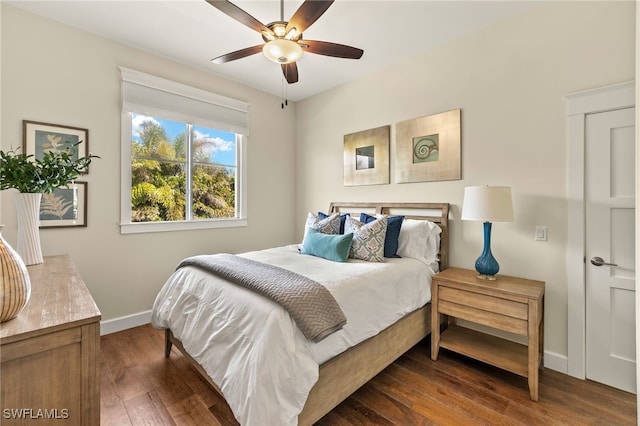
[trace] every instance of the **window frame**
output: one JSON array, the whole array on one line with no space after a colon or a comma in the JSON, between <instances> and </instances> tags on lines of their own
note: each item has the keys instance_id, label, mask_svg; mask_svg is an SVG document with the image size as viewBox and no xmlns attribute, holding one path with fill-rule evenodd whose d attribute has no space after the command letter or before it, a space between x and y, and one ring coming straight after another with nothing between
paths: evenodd
<instances>
[{"instance_id":1,"label":"window frame","mask_svg":"<svg viewBox=\"0 0 640 426\"><path fill-rule=\"evenodd\" d=\"M247 158L246 149L248 134L236 133L236 173L235 186L236 216L232 218L198 219L175 221L149 222L131 222L131 153L132 113L144 114L146 111L126 111L123 98L123 104L121 110L121 186L120 233L124 234L209 229L247 226L247 175L246 170ZM170 81L146 74L120 67L124 80L137 82L184 97L197 97L200 101L204 98L215 101L218 106L233 108L244 107L248 114L248 105L236 100ZM211 125L199 122L196 116L187 124L198 125Z\"/></svg>"}]
</instances>

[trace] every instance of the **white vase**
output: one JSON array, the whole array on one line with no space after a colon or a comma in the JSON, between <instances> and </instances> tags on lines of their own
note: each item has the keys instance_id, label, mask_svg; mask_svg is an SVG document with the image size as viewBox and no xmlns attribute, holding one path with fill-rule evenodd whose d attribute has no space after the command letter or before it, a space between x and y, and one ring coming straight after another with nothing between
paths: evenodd
<instances>
[{"instance_id":1,"label":"white vase","mask_svg":"<svg viewBox=\"0 0 640 426\"><path fill-rule=\"evenodd\" d=\"M31 290L30 277L23 261L7 242L3 239L0 233L0 322L4 322L9 320L15 318L24 307L30 298Z\"/></svg>"},{"instance_id":2,"label":"white vase","mask_svg":"<svg viewBox=\"0 0 640 426\"><path fill-rule=\"evenodd\" d=\"M15 197L17 213L18 230L17 243L17 252L26 265L31 265L43 263L39 230L39 223L40 205L42 193L16 193Z\"/></svg>"}]
</instances>

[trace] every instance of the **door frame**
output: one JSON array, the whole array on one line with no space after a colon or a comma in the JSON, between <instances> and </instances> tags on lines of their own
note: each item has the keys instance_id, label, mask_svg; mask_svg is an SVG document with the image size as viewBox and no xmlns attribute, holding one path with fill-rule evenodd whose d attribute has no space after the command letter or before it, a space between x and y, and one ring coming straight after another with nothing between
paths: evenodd
<instances>
[{"instance_id":1,"label":"door frame","mask_svg":"<svg viewBox=\"0 0 640 426\"><path fill-rule=\"evenodd\" d=\"M585 266L586 245L585 212L585 134L586 115L635 106L635 81L630 81L604 87L573 93L566 96L567 132L567 185L568 215L568 236L566 257L568 313L567 326L567 364L566 373L574 377L586 379L586 300L585 281L586 277Z\"/></svg>"}]
</instances>

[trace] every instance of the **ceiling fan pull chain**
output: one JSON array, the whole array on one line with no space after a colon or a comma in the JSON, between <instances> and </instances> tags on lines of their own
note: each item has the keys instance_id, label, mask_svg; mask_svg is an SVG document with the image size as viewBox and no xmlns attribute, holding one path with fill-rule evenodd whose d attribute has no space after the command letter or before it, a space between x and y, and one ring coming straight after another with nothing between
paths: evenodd
<instances>
[{"instance_id":1,"label":"ceiling fan pull chain","mask_svg":"<svg viewBox=\"0 0 640 426\"><path fill-rule=\"evenodd\" d=\"M282 78L281 82L282 98L281 109L285 109L284 108L286 104L286 87L284 78Z\"/></svg>"},{"instance_id":2,"label":"ceiling fan pull chain","mask_svg":"<svg viewBox=\"0 0 640 426\"><path fill-rule=\"evenodd\" d=\"M286 79L286 69L285 71L285 75L282 76L281 83L281 91L282 95L281 100L282 98L281 105L281 109L285 109L283 108L288 105L287 93L288 83Z\"/></svg>"}]
</instances>

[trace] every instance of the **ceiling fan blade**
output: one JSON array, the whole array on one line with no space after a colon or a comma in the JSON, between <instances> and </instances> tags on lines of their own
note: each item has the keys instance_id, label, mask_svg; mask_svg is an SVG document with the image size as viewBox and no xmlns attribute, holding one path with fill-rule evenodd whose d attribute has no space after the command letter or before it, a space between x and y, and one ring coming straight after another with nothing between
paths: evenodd
<instances>
[{"instance_id":1,"label":"ceiling fan blade","mask_svg":"<svg viewBox=\"0 0 640 426\"><path fill-rule=\"evenodd\" d=\"M291 62L293 63L286 64L282 64L281 67L286 80L290 84L292 84L298 82L298 71L297 66L295 62Z\"/></svg>"},{"instance_id":2,"label":"ceiling fan blade","mask_svg":"<svg viewBox=\"0 0 640 426\"><path fill-rule=\"evenodd\" d=\"M235 20L260 33L269 33L273 34L271 30L259 21L245 11L229 1L223 0L205 0L211 5Z\"/></svg>"},{"instance_id":3,"label":"ceiling fan blade","mask_svg":"<svg viewBox=\"0 0 640 426\"><path fill-rule=\"evenodd\" d=\"M296 28L298 35L304 31L315 22L318 18L324 14L326 10L330 7L334 0L306 0L296 11L288 23L286 29L287 34L292 28Z\"/></svg>"},{"instance_id":4,"label":"ceiling fan blade","mask_svg":"<svg viewBox=\"0 0 640 426\"><path fill-rule=\"evenodd\" d=\"M263 45L257 45L232 52L222 55L211 60L215 64L220 64L232 61L246 57L258 53L262 52Z\"/></svg>"},{"instance_id":5,"label":"ceiling fan blade","mask_svg":"<svg viewBox=\"0 0 640 426\"><path fill-rule=\"evenodd\" d=\"M305 52L334 57L350 59L360 59L365 51L361 49L341 44L322 41L305 40L300 41L299 43L303 48Z\"/></svg>"}]
</instances>

